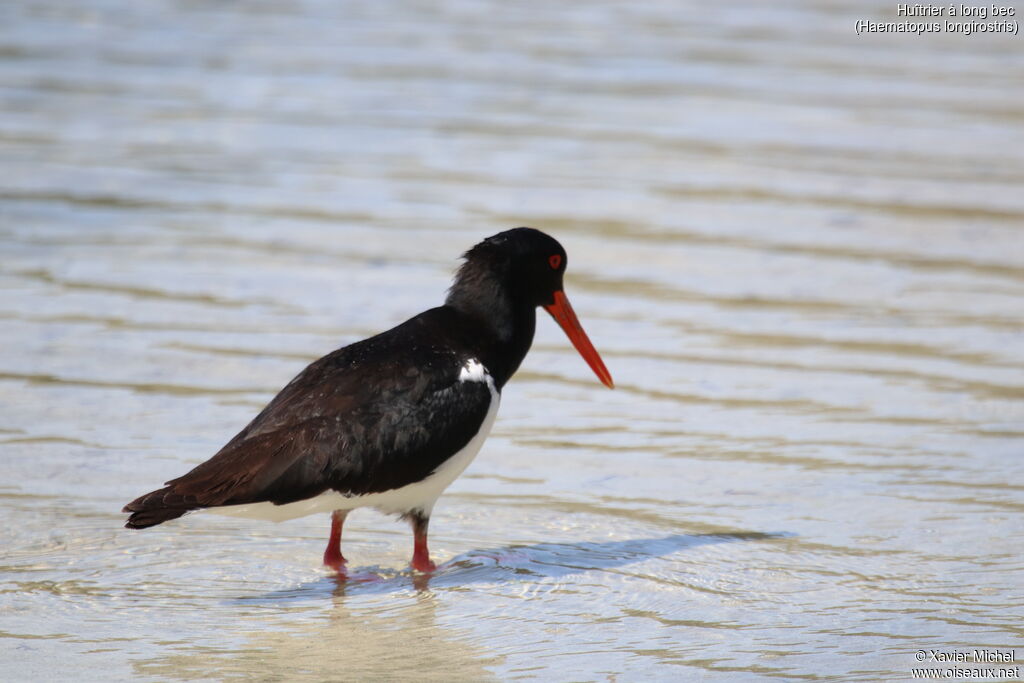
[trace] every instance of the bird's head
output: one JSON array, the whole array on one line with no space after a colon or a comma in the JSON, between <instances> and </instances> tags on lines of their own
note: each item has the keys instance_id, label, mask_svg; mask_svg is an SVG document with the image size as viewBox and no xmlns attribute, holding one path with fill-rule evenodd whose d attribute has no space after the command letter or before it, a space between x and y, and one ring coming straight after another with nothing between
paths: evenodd
<instances>
[{"instance_id":1,"label":"bird's head","mask_svg":"<svg viewBox=\"0 0 1024 683\"><path fill-rule=\"evenodd\" d=\"M490 318L510 318L497 324L513 325L514 311L528 310L532 321L534 308L541 306L553 317L600 380L611 389L614 385L611 376L578 320L564 292L563 279L567 263L566 251L555 239L535 228L521 227L499 233L482 241L469 250L450 290L447 303L466 310L473 310Z\"/></svg>"}]
</instances>

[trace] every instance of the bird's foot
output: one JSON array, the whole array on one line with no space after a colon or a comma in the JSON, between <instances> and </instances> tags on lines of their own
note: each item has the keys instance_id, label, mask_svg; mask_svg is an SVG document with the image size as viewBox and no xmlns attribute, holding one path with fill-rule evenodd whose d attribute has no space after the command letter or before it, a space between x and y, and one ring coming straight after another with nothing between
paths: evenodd
<instances>
[{"instance_id":1,"label":"bird's foot","mask_svg":"<svg viewBox=\"0 0 1024 683\"><path fill-rule=\"evenodd\" d=\"M325 566L330 567L338 571L343 571L347 562L346 558L338 551L333 553L331 548L324 553L323 562Z\"/></svg>"},{"instance_id":2,"label":"bird's foot","mask_svg":"<svg viewBox=\"0 0 1024 683\"><path fill-rule=\"evenodd\" d=\"M418 556L414 556L411 563L411 567L417 571L427 573L434 572L437 568L436 564L427 557Z\"/></svg>"}]
</instances>

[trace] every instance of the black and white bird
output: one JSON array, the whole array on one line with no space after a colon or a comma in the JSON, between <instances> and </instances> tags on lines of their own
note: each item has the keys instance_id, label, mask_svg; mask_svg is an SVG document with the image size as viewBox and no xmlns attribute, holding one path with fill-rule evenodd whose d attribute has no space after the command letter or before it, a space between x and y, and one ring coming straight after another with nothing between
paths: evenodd
<instances>
[{"instance_id":1,"label":"black and white bird","mask_svg":"<svg viewBox=\"0 0 1024 683\"><path fill-rule=\"evenodd\" d=\"M517 228L489 237L466 252L444 305L425 311L390 330L339 349L314 362L301 372L237 435L208 461L125 506L128 529L148 528L203 508L227 514L279 521L321 512L332 512L332 525L323 563L341 570L345 562L340 545L342 525L349 510L367 506L411 520L414 536L413 569L425 572L436 569L427 549L427 527L435 501L475 457L495 421L502 388L519 367L532 343L538 305L550 313L601 381L611 389L613 379L579 323L562 288L567 255L557 240L533 228Z\"/></svg>"}]
</instances>

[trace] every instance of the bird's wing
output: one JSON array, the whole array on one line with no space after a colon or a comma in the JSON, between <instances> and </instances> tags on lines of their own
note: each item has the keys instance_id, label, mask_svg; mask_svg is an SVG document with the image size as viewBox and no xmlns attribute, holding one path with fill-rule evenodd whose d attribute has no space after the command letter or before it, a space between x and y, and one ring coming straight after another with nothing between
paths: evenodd
<instances>
[{"instance_id":1,"label":"bird's wing","mask_svg":"<svg viewBox=\"0 0 1024 683\"><path fill-rule=\"evenodd\" d=\"M426 477L473 438L482 424L493 399L488 382L461 379L461 361L453 351L420 345L391 344L384 335L340 349L310 365L284 388L253 421L213 457L159 490L146 494L126 506L125 511L134 513L127 525L134 527L151 526L198 508L265 502L282 504L311 497L330 489L354 495L386 491Z\"/></svg>"}]
</instances>

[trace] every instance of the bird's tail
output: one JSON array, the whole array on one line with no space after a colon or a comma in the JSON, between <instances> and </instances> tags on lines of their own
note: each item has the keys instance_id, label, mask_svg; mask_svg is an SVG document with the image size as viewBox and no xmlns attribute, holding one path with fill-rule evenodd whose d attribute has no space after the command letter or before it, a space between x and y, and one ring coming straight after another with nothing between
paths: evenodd
<instances>
[{"instance_id":1,"label":"bird's tail","mask_svg":"<svg viewBox=\"0 0 1024 683\"><path fill-rule=\"evenodd\" d=\"M141 529L151 527L172 519L178 518L191 511L205 507L197 503L193 497L181 495L173 492L173 486L166 487L143 495L125 506L122 511L131 514L124 527L131 529Z\"/></svg>"}]
</instances>

